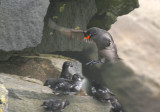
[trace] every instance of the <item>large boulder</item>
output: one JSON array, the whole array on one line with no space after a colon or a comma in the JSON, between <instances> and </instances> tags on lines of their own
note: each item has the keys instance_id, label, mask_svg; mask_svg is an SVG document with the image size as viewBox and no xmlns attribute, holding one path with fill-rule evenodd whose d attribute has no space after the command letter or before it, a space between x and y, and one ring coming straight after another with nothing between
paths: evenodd
<instances>
[{"instance_id":1,"label":"large boulder","mask_svg":"<svg viewBox=\"0 0 160 112\"><path fill-rule=\"evenodd\" d=\"M40 81L36 81L35 82L36 78L33 82L32 78L31 80L26 80L21 77L13 75L8 74L0 73L0 78L8 90L9 92L9 111L12 112L45 112L45 110L40 106L43 102L44 100L51 99L59 99L57 98L67 99L70 101L70 105L63 111L66 112L109 112L110 108L110 104L104 104L97 101L91 97L89 96L77 96L75 95L55 96L52 92L48 87L44 87L42 84L38 83L36 83Z\"/></svg>"},{"instance_id":2,"label":"large boulder","mask_svg":"<svg viewBox=\"0 0 160 112\"><path fill-rule=\"evenodd\" d=\"M96 26L107 30L111 28L109 27L116 21L118 16L121 16L130 12L139 6L138 1L139 0L94 0L96 1L97 11L96 13L89 22L87 26L88 28Z\"/></svg>"},{"instance_id":3,"label":"large boulder","mask_svg":"<svg viewBox=\"0 0 160 112\"><path fill-rule=\"evenodd\" d=\"M160 85L160 75L159 77L160 69L159 70L160 62L160 55L159 57L160 49L160 37L159 39L160 31L160 22L159 24L160 18L160 13L156 13L160 11L159 7L160 3L158 0L153 1L151 0L147 1L143 0L140 0L140 3L141 7L135 10L129 14L118 18L118 22L114 24L109 32L112 34L118 47L120 56L124 59L124 61L128 66L132 68L134 72L136 72L138 76L143 77L143 78L148 77L155 81Z\"/></svg>"},{"instance_id":4,"label":"large boulder","mask_svg":"<svg viewBox=\"0 0 160 112\"><path fill-rule=\"evenodd\" d=\"M43 21L46 14L47 9L49 4L49 1L47 0L46 1L42 0L38 0L34 1L35 0L6 0L1 0L0 3L0 27L0 50L8 51L19 50L30 47L34 47L38 45L41 41L43 33L42 34L43 30L44 23Z\"/></svg>"},{"instance_id":5,"label":"large boulder","mask_svg":"<svg viewBox=\"0 0 160 112\"><path fill-rule=\"evenodd\" d=\"M58 55L52 55L42 54L39 56L14 56L10 58L10 59L6 61L2 61L0 64L0 73L4 73L13 74L20 76L28 77L38 79L44 82L46 79L51 78L56 78L60 76L62 68L63 63L66 61L70 61L73 63L73 67L69 69L72 74L77 73L82 74L82 67L81 63L73 59L65 57Z\"/></svg>"}]
</instances>

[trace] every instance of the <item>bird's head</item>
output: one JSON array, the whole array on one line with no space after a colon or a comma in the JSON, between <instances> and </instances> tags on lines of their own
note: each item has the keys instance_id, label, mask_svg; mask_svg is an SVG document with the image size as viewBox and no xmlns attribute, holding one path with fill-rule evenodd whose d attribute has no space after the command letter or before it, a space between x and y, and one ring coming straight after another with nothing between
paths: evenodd
<instances>
[{"instance_id":1,"label":"bird's head","mask_svg":"<svg viewBox=\"0 0 160 112\"><path fill-rule=\"evenodd\" d=\"M46 110L49 110L52 105L50 101L51 100L46 100L46 102L45 100L41 106L44 106L42 107Z\"/></svg>"},{"instance_id":2,"label":"bird's head","mask_svg":"<svg viewBox=\"0 0 160 112\"><path fill-rule=\"evenodd\" d=\"M72 77L72 80L75 81L81 81L85 78L84 77L78 74L74 74Z\"/></svg>"},{"instance_id":3,"label":"bird's head","mask_svg":"<svg viewBox=\"0 0 160 112\"><path fill-rule=\"evenodd\" d=\"M99 28L95 27L93 27L89 29L83 34L85 35L84 39L89 40L94 40L94 39L98 33Z\"/></svg>"},{"instance_id":4,"label":"bird's head","mask_svg":"<svg viewBox=\"0 0 160 112\"><path fill-rule=\"evenodd\" d=\"M52 84L52 83L51 79L49 79L45 81L44 86L48 86L50 88Z\"/></svg>"},{"instance_id":5,"label":"bird's head","mask_svg":"<svg viewBox=\"0 0 160 112\"><path fill-rule=\"evenodd\" d=\"M73 66L72 62L67 61L63 63L63 65L62 69L67 69L65 68L73 67Z\"/></svg>"}]
</instances>

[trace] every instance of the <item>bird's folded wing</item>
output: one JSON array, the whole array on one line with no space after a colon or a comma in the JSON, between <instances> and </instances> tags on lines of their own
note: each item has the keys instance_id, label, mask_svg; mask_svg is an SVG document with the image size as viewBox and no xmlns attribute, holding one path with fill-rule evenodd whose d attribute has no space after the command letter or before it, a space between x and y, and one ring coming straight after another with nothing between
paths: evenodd
<instances>
[{"instance_id":1,"label":"bird's folded wing","mask_svg":"<svg viewBox=\"0 0 160 112\"><path fill-rule=\"evenodd\" d=\"M58 25L53 21L50 19L49 18L48 26L51 28L60 32L64 35L70 38L71 38L84 39L82 38L86 35L83 34L87 31L79 30L71 29L63 27Z\"/></svg>"},{"instance_id":2,"label":"bird's folded wing","mask_svg":"<svg viewBox=\"0 0 160 112\"><path fill-rule=\"evenodd\" d=\"M51 107L55 110L59 109L61 106L61 102L59 101L57 101L53 103L53 107Z\"/></svg>"}]
</instances>

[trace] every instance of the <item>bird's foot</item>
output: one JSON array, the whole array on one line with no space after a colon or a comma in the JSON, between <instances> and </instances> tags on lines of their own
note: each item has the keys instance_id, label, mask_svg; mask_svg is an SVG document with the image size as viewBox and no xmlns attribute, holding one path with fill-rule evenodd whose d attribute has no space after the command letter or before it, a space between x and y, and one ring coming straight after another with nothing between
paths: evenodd
<instances>
[{"instance_id":1,"label":"bird's foot","mask_svg":"<svg viewBox=\"0 0 160 112\"><path fill-rule=\"evenodd\" d=\"M99 63L104 63L98 60L93 60L85 64L87 65L91 65Z\"/></svg>"}]
</instances>

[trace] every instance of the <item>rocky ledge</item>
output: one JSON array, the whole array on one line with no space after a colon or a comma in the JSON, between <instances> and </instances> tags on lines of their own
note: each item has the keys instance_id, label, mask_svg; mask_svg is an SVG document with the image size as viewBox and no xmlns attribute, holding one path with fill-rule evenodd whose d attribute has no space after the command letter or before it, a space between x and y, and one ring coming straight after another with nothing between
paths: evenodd
<instances>
[{"instance_id":1,"label":"rocky ledge","mask_svg":"<svg viewBox=\"0 0 160 112\"><path fill-rule=\"evenodd\" d=\"M57 55L43 55L45 54L38 56L15 56L11 57L8 61L1 61L0 66L0 80L9 92L8 96L9 112L45 112L45 110L40 106L43 102L44 100L51 99L59 99L57 98L67 99L70 101L70 105L63 111L66 112L98 112L109 112L110 108L110 104L105 104L101 103L89 96L83 94L73 95L67 95L57 96L52 93L52 90L47 87L43 86L43 83L47 78L52 77L57 77L60 75L62 66L65 61L70 61L72 62L74 67L69 71L72 73L78 73L82 74L82 72L81 63L75 60L64 57ZM86 86L86 83L83 85Z\"/></svg>"},{"instance_id":2,"label":"rocky ledge","mask_svg":"<svg viewBox=\"0 0 160 112\"><path fill-rule=\"evenodd\" d=\"M57 96L53 94L51 90L47 87L44 87L41 81L39 80L28 78L27 79L23 77L8 74L0 73L0 78L3 83L8 90L9 92L9 112L45 112L43 108L40 106L43 102L44 100L49 99L53 99L64 98L69 100L70 101L70 105L63 111L66 112L109 112L110 106L109 104L103 104L97 101L91 97L89 96L78 96L74 95L70 96L70 95L61 96Z\"/></svg>"}]
</instances>

